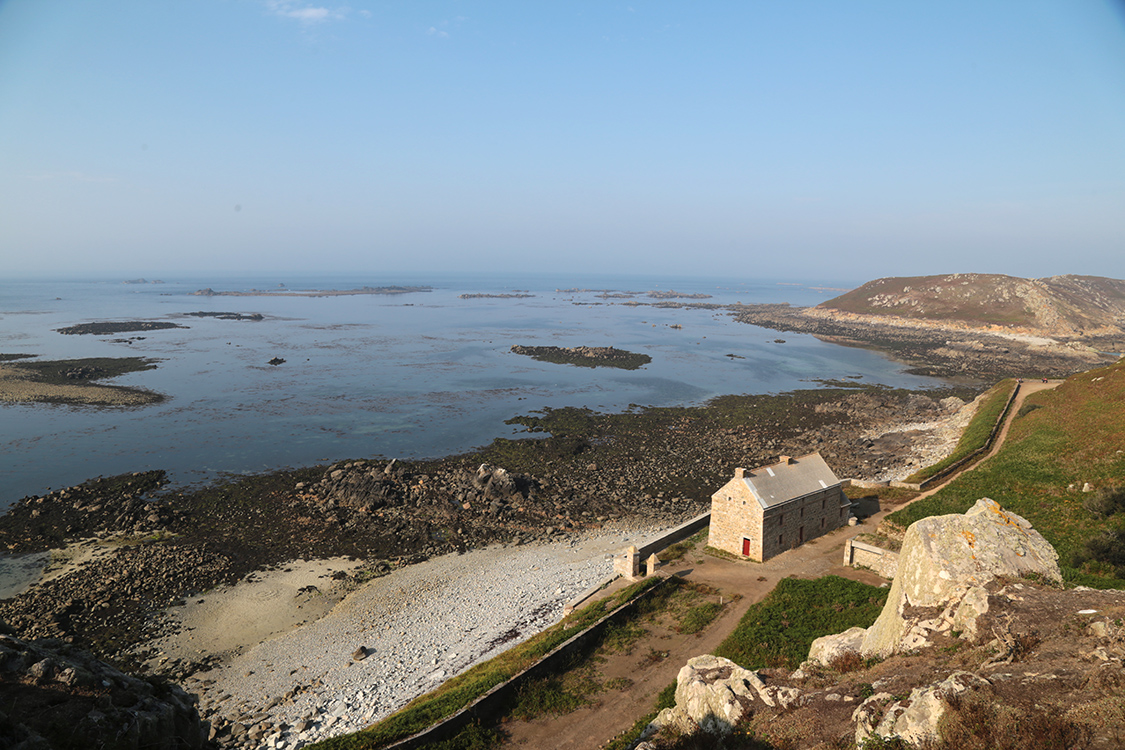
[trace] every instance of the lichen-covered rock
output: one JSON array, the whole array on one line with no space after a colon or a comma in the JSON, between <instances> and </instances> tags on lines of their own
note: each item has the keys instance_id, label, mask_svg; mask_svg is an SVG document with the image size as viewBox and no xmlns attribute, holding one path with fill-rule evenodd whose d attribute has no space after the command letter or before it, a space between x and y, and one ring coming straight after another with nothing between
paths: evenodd
<instances>
[{"instance_id":1,"label":"lichen-covered rock","mask_svg":"<svg viewBox=\"0 0 1125 750\"><path fill-rule=\"evenodd\" d=\"M808 661L826 665L830 664L833 660L849 652L860 653L866 633L866 628L854 627L842 633L820 637L814 640L810 647Z\"/></svg>"},{"instance_id":2,"label":"lichen-covered rock","mask_svg":"<svg viewBox=\"0 0 1125 750\"><path fill-rule=\"evenodd\" d=\"M898 571L885 607L874 625L866 631L861 650L864 655L885 655L928 645L927 633L936 630L958 629L974 633L976 618L987 609L987 597L982 586L999 576L1016 578L1034 576L1049 582L1062 583L1057 554L1051 545L1020 516L1005 511L993 500L983 497L966 513L927 518L912 524L905 534Z\"/></svg>"},{"instance_id":3,"label":"lichen-covered rock","mask_svg":"<svg viewBox=\"0 0 1125 750\"><path fill-rule=\"evenodd\" d=\"M689 660L677 675L676 707L662 710L646 731L645 735L650 736L661 729L668 728L687 734L699 731L717 735L728 734L737 723L752 714L755 702L764 707L786 709L801 703L801 692L796 688L766 685L756 673L742 668L728 659L711 655L702 655Z\"/></svg>"},{"instance_id":4,"label":"lichen-covered rock","mask_svg":"<svg viewBox=\"0 0 1125 750\"><path fill-rule=\"evenodd\" d=\"M913 746L936 740L938 736L938 723L949 707L943 697L973 688L988 687L988 681L969 672L957 671L941 682L913 689L908 699L895 702L886 707L877 725L872 729L870 721L857 721L856 732L856 743L861 746L865 739L873 734L885 738L898 737Z\"/></svg>"}]
</instances>

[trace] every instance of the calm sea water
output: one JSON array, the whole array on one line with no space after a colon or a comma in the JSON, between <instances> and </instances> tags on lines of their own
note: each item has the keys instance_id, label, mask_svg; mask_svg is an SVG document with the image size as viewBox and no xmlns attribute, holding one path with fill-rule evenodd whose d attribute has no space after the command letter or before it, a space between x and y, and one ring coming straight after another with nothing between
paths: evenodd
<instances>
[{"instance_id":1,"label":"calm sea water","mask_svg":"<svg viewBox=\"0 0 1125 750\"><path fill-rule=\"evenodd\" d=\"M168 469L177 484L201 482L226 473L247 473L354 457L434 457L463 451L515 433L503 420L544 407L583 406L610 412L636 405L691 405L721 394L778 392L817 385L812 379L862 376L863 381L912 388L939 384L937 380L903 374L902 367L872 352L822 343L811 336L771 331L735 322L724 312L625 305L590 292L562 292L558 289L670 290L713 295L707 302L779 302L814 304L839 293L803 284L723 279L396 276L392 278L188 279L141 285L109 281L7 282L0 284L0 353L29 353L45 358L141 355L159 360L158 369L126 375L111 382L153 389L169 396L165 403L141 408L97 408L34 404L0 405L0 509L17 499L99 476L155 468ZM613 346L651 355L652 363L637 371L555 365L512 354L511 345ZM205 287L222 290L276 289L281 282L291 289L351 289L366 285L432 285L432 293L340 297L196 297L189 293ZM65 336L53 330L84 321L170 319L188 328L103 336ZM262 313L260 322L182 317L193 310ZM536 295L527 299L459 299L462 293L511 293L516 289ZM144 336L129 345L111 339ZM278 367L267 364L275 356L287 361Z\"/></svg>"}]
</instances>

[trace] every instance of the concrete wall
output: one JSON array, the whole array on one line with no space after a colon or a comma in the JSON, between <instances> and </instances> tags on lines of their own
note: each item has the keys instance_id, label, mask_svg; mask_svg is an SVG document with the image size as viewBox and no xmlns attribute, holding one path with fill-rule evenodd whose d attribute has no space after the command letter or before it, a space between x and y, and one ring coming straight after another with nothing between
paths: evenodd
<instances>
[{"instance_id":1,"label":"concrete wall","mask_svg":"<svg viewBox=\"0 0 1125 750\"><path fill-rule=\"evenodd\" d=\"M853 538L846 541L844 549L844 564L847 566L868 568L884 578L893 579L897 573L899 554L895 552L857 541Z\"/></svg>"},{"instance_id":2,"label":"concrete wall","mask_svg":"<svg viewBox=\"0 0 1125 750\"><path fill-rule=\"evenodd\" d=\"M712 513L707 512L697 516L682 524L649 540L642 546L638 548L638 557L642 561L677 542L688 538L709 525L711 521Z\"/></svg>"}]
</instances>

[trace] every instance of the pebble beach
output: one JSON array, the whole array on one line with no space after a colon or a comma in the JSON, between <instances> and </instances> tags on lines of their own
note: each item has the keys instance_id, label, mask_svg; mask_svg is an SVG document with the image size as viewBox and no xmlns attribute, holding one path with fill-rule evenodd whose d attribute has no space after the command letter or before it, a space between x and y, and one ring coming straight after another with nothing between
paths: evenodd
<instances>
[{"instance_id":1,"label":"pebble beach","mask_svg":"<svg viewBox=\"0 0 1125 750\"><path fill-rule=\"evenodd\" d=\"M515 546L497 546L439 557L400 569L367 583L345 597L320 618L248 647L217 669L195 675L184 686L201 697L200 708L218 736L248 746L295 749L324 738L355 731L381 719L451 677L533 635L560 619L567 602L612 574L612 555L664 529L664 527L628 527L570 536L564 540ZM170 654L189 647L197 635L216 624L188 616L183 631L156 644ZM208 595L253 604L271 574L260 580ZM317 585L325 586L323 569Z\"/></svg>"}]
</instances>

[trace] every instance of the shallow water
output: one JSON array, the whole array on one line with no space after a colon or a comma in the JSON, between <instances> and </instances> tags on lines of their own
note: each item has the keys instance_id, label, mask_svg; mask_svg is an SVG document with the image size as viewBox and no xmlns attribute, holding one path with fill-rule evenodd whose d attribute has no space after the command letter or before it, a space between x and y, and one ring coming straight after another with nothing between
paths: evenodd
<instances>
[{"instance_id":1,"label":"shallow water","mask_svg":"<svg viewBox=\"0 0 1125 750\"><path fill-rule=\"evenodd\" d=\"M234 290L278 288L278 280L202 279L134 286L115 281L7 282L0 285L0 353L30 353L46 358L139 355L159 359L159 368L106 381L159 391L169 398L161 404L135 408L97 408L38 404L0 405L0 508L23 496L73 484L95 476L157 468L168 469L176 483L199 482L223 473L246 473L353 457L434 457L463 451L517 432L503 420L544 407L583 406L610 412L637 405L688 405L727 393L770 393L817 385L811 380L849 377L901 387L926 387L941 381L903 374L902 367L870 351L827 344L807 335L772 331L734 322L725 312L626 305L588 293L562 293L555 289L576 287L641 291L656 289L712 293L711 303L786 301L812 305L839 292L769 282L662 279L433 278L284 280L288 288L351 289L362 286L430 284L433 292L333 297L200 297L189 294L197 289ZM636 371L546 364L509 352L511 345L612 346L651 355L653 362ZM60 335L54 329L84 321L168 318L188 328L99 336ZM191 311L227 311L264 314L260 322L183 317ZM510 293L517 288L536 295L528 299L459 299L460 293ZM275 356L287 360L280 367L266 364Z\"/></svg>"}]
</instances>

